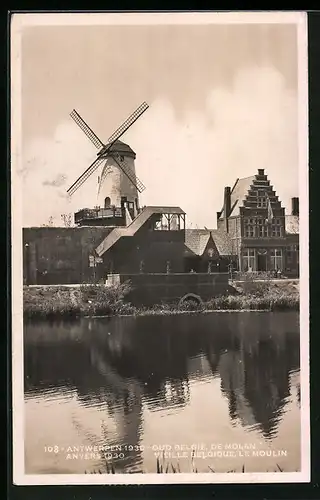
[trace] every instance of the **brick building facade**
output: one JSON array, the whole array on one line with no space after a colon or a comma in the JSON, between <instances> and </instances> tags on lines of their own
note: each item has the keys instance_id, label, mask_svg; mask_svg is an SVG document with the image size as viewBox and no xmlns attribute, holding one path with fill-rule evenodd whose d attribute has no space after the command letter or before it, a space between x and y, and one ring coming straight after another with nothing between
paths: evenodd
<instances>
[{"instance_id":1,"label":"brick building facade","mask_svg":"<svg viewBox=\"0 0 320 500\"><path fill-rule=\"evenodd\" d=\"M299 198L292 198L292 207L291 214L287 215L275 191L263 169L259 169L255 176L237 179L232 189L227 186L224 191L224 201L222 210L217 213L217 225L218 231L227 234L230 240L231 254L237 257L238 270L242 272L252 271L259 272L280 271L287 276L298 276L299 272Z\"/></svg>"}]
</instances>

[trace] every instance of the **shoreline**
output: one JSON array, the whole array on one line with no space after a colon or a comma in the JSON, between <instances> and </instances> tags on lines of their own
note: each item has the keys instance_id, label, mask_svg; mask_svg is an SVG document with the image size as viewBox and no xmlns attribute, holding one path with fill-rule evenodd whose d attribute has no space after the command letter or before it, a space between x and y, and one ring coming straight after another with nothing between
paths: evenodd
<instances>
[{"instance_id":1,"label":"shoreline","mask_svg":"<svg viewBox=\"0 0 320 500\"><path fill-rule=\"evenodd\" d=\"M274 312L269 309L217 309L215 310L188 311L175 310L168 312L161 312L160 310L157 312L149 311L145 311L140 313L134 314L136 313L128 314L119 314L115 317L136 317L156 315L162 316L181 315L209 314L218 313L222 313L257 312L261 313L266 312ZM95 319L112 318L116 315L86 315L84 316L78 316L78 318L89 319Z\"/></svg>"},{"instance_id":2,"label":"shoreline","mask_svg":"<svg viewBox=\"0 0 320 500\"><path fill-rule=\"evenodd\" d=\"M157 311L145 311L136 313L126 314L84 315L85 314L76 315L59 313L59 312L47 315L43 314L32 314L24 313L24 319L28 321L35 320L64 320L97 319L115 318L116 317L121 318L132 317L161 316L167 316L198 315L204 314L206 315L220 313L230 313L228 314L237 313L260 313L283 312L294 311L299 312L299 309L295 308L287 308L278 310L270 309L221 309L198 311L180 311L178 310L169 312Z\"/></svg>"}]
</instances>

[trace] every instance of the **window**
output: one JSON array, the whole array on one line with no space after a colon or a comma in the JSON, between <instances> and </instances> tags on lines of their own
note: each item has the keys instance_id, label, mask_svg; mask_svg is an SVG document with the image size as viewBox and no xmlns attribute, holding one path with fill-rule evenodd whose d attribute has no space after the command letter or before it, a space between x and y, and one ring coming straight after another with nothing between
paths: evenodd
<instances>
[{"instance_id":1,"label":"window","mask_svg":"<svg viewBox=\"0 0 320 500\"><path fill-rule=\"evenodd\" d=\"M169 216L170 228L172 230L179 230L180 228L180 218L178 214L171 214L173 215Z\"/></svg>"},{"instance_id":2,"label":"window","mask_svg":"<svg viewBox=\"0 0 320 500\"><path fill-rule=\"evenodd\" d=\"M267 199L264 197L260 198L260 196L257 201L257 207L260 208L266 208L267 206Z\"/></svg>"},{"instance_id":3,"label":"window","mask_svg":"<svg viewBox=\"0 0 320 500\"><path fill-rule=\"evenodd\" d=\"M111 203L111 201L110 197L106 197L104 201L104 208L109 208Z\"/></svg>"},{"instance_id":4,"label":"window","mask_svg":"<svg viewBox=\"0 0 320 500\"><path fill-rule=\"evenodd\" d=\"M274 237L281 237L281 227L276 225L273 225L271 231L271 236Z\"/></svg>"},{"instance_id":5,"label":"window","mask_svg":"<svg viewBox=\"0 0 320 500\"><path fill-rule=\"evenodd\" d=\"M265 220L263 219L259 219L257 220L258 232L258 237L267 237L268 235L268 227L269 226L265 225Z\"/></svg>"},{"instance_id":6,"label":"window","mask_svg":"<svg viewBox=\"0 0 320 500\"><path fill-rule=\"evenodd\" d=\"M157 219L154 224L153 229L156 230L179 230L183 228L184 228L184 221L183 217L179 214L159 214L158 218Z\"/></svg>"},{"instance_id":7,"label":"window","mask_svg":"<svg viewBox=\"0 0 320 500\"><path fill-rule=\"evenodd\" d=\"M297 257L296 255L299 251L299 246L295 244L291 244L290 246L286 247L286 259L287 263L292 263L295 259L296 261Z\"/></svg>"},{"instance_id":8,"label":"window","mask_svg":"<svg viewBox=\"0 0 320 500\"><path fill-rule=\"evenodd\" d=\"M245 237L254 237L254 227L250 225L247 225L245 228Z\"/></svg>"},{"instance_id":9,"label":"window","mask_svg":"<svg viewBox=\"0 0 320 500\"><path fill-rule=\"evenodd\" d=\"M127 202L127 206L129 211L132 210L134 210L134 202Z\"/></svg>"},{"instance_id":10,"label":"window","mask_svg":"<svg viewBox=\"0 0 320 500\"><path fill-rule=\"evenodd\" d=\"M292 263L293 259L293 252L290 246L286 248L286 259L288 264L291 263Z\"/></svg>"},{"instance_id":11,"label":"window","mask_svg":"<svg viewBox=\"0 0 320 500\"><path fill-rule=\"evenodd\" d=\"M156 230L169 230L168 221L167 217L164 216L164 214L160 214L158 220L156 220L154 228Z\"/></svg>"},{"instance_id":12,"label":"window","mask_svg":"<svg viewBox=\"0 0 320 500\"><path fill-rule=\"evenodd\" d=\"M253 271L255 268L255 251L251 249L247 249L243 251L243 270L246 271Z\"/></svg>"},{"instance_id":13,"label":"window","mask_svg":"<svg viewBox=\"0 0 320 500\"><path fill-rule=\"evenodd\" d=\"M244 222L244 236L247 237L255 237L255 223L254 219L245 219Z\"/></svg>"},{"instance_id":14,"label":"window","mask_svg":"<svg viewBox=\"0 0 320 500\"><path fill-rule=\"evenodd\" d=\"M258 189L257 194L257 207L260 208L266 208L267 206L267 201L266 194L265 190Z\"/></svg>"},{"instance_id":15,"label":"window","mask_svg":"<svg viewBox=\"0 0 320 500\"><path fill-rule=\"evenodd\" d=\"M267 227L263 225L261 226L259 226L258 236L264 238L262 237L267 237L268 235L268 227Z\"/></svg>"},{"instance_id":16,"label":"window","mask_svg":"<svg viewBox=\"0 0 320 500\"><path fill-rule=\"evenodd\" d=\"M270 256L271 270L282 270L282 250L280 249L272 249L270 252Z\"/></svg>"}]
</instances>

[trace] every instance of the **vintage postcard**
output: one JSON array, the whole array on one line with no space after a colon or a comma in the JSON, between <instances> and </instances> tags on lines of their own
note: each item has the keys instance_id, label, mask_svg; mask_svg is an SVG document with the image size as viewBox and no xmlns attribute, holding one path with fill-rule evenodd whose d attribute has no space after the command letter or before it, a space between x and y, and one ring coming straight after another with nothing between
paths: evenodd
<instances>
[{"instance_id":1,"label":"vintage postcard","mask_svg":"<svg viewBox=\"0 0 320 500\"><path fill-rule=\"evenodd\" d=\"M14 13L11 19L11 106L12 252L13 462L14 482L19 485L78 484L212 483L310 482L309 397L308 170L307 19L304 12L161 13Z\"/></svg>"}]
</instances>

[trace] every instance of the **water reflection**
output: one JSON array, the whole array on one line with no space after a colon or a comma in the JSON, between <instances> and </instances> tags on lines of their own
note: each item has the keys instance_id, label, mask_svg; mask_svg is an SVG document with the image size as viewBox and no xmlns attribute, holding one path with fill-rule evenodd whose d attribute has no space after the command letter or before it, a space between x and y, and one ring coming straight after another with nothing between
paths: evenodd
<instances>
[{"instance_id":1,"label":"water reflection","mask_svg":"<svg viewBox=\"0 0 320 500\"><path fill-rule=\"evenodd\" d=\"M142 455L137 447L143 440L145 412L160 412L164 410L178 412L190 405L191 386L220 378L221 397L228 399L230 423L247 431L258 430L265 439L271 440L275 437L290 395L290 374L299 369L299 333L298 316L294 313L247 313L231 314L223 313L213 315L191 316L96 319L85 319L75 323L30 323L25 326L25 390L26 398L56 397L60 394L66 397L76 397L83 407L103 407L116 426L110 432L110 425L101 424L100 435L101 443L129 445L133 447L121 461L121 468L132 472L142 470ZM91 435L77 416L73 414L72 422L79 435L97 444L97 435ZM300 399L300 389L297 385L296 398Z\"/></svg>"}]
</instances>

